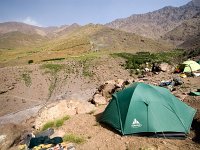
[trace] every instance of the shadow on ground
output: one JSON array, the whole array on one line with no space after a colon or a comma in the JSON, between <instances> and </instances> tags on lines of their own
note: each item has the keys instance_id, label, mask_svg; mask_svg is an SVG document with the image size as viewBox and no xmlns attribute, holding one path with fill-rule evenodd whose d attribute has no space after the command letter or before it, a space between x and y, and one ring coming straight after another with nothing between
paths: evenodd
<instances>
[{"instance_id":1,"label":"shadow on ground","mask_svg":"<svg viewBox=\"0 0 200 150\"><path fill-rule=\"evenodd\" d=\"M193 139L192 140L197 143L200 143L200 120L196 119L194 119L192 124L192 128L194 131L195 135Z\"/></svg>"}]
</instances>

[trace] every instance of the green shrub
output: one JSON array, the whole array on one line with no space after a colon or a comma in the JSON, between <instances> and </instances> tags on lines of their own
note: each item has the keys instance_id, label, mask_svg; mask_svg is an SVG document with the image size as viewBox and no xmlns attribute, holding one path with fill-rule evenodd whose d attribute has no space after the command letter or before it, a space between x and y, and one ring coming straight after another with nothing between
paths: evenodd
<instances>
[{"instance_id":1,"label":"green shrub","mask_svg":"<svg viewBox=\"0 0 200 150\"><path fill-rule=\"evenodd\" d=\"M82 72L83 76L88 77L92 77L94 74L90 69L92 63L90 62L94 59L90 58L86 58L81 60L80 59L80 63L83 67L83 71Z\"/></svg>"},{"instance_id":2,"label":"green shrub","mask_svg":"<svg viewBox=\"0 0 200 150\"><path fill-rule=\"evenodd\" d=\"M57 127L57 128L63 125L65 121L69 119L71 117L67 115L68 116L65 116L62 118L52 121L50 121L44 124L41 130L43 131L49 128L52 128Z\"/></svg>"},{"instance_id":3,"label":"green shrub","mask_svg":"<svg viewBox=\"0 0 200 150\"><path fill-rule=\"evenodd\" d=\"M31 86L32 81L29 73L27 72L25 73L24 73L21 75L22 79L25 83L25 84L27 87Z\"/></svg>"},{"instance_id":4,"label":"green shrub","mask_svg":"<svg viewBox=\"0 0 200 150\"><path fill-rule=\"evenodd\" d=\"M55 121L55 125L57 128L63 125L64 124L64 120L63 119L59 119Z\"/></svg>"},{"instance_id":5,"label":"green shrub","mask_svg":"<svg viewBox=\"0 0 200 150\"><path fill-rule=\"evenodd\" d=\"M82 137L80 137L76 135L72 134L67 134L69 135L64 135L63 140L65 142L70 142L78 144L84 143L85 141L86 140Z\"/></svg>"},{"instance_id":6,"label":"green shrub","mask_svg":"<svg viewBox=\"0 0 200 150\"><path fill-rule=\"evenodd\" d=\"M112 56L116 57L121 57L125 59L126 61L124 65L123 66L127 69L142 69L143 67L146 62L151 63L158 63L163 62L172 63L176 61L180 61L177 58L181 59L183 56L183 51L173 50L175 51L163 52L156 53L144 52L139 52L135 54L125 53L119 53L111 54Z\"/></svg>"},{"instance_id":7,"label":"green shrub","mask_svg":"<svg viewBox=\"0 0 200 150\"><path fill-rule=\"evenodd\" d=\"M60 64L44 64L40 67L43 69L48 69L49 72L54 75L61 70L64 66Z\"/></svg>"},{"instance_id":8,"label":"green shrub","mask_svg":"<svg viewBox=\"0 0 200 150\"><path fill-rule=\"evenodd\" d=\"M28 63L28 64L32 64L33 62L33 60L29 60Z\"/></svg>"},{"instance_id":9,"label":"green shrub","mask_svg":"<svg viewBox=\"0 0 200 150\"><path fill-rule=\"evenodd\" d=\"M54 121L50 121L46 123L45 123L42 128L42 131L47 130L49 128L55 127L54 126Z\"/></svg>"},{"instance_id":10,"label":"green shrub","mask_svg":"<svg viewBox=\"0 0 200 150\"><path fill-rule=\"evenodd\" d=\"M69 117L71 116L66 115L68 116L64 116L63 119L65 121L71 118Z\"/></svg>"}]
</instances>

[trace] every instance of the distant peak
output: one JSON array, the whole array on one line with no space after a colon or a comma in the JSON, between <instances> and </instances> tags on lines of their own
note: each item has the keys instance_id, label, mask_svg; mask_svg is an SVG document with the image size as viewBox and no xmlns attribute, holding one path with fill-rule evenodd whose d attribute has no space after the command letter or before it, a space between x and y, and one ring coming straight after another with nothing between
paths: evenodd
<instances>
[{"instance_id":1,"label":"distant peak","mask_svg":"<svg viewBox=\"0 0 200 150\"><path fill-rule=\"evenodd\" d=\"M80 27L80 25L76 23L74 23L69 26L73 27Z\"/></svg>"}]
</instances>

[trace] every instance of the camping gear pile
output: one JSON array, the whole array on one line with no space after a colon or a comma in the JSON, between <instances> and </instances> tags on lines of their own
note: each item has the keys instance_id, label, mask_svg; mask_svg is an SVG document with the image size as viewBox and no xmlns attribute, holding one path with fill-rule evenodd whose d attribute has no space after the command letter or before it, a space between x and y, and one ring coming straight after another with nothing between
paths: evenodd
<instances>
[{"instance_id":1,"label":"camping gear pile","mask_svg":"<svg viewBox=\"0 0 200 150\"><path fill-rule=\"evenodd\" d=\"M99 121L105 123L109 125L118 131L123 135L138 134L149 135L165 137L185 137L189 133L192 121L195 114L196 110L181 101L173 95L171 93L168 89L157 86L136 82L131 86L121 91L114 94L113 95L112 99L106 108L101 117Z\"/></svg>"},{"instance_id":2,"label":"camping gear pile","mask_svg":"<svg viewBox=\"0 0 200 150\"><path fill-rule=\"evenodd\" d=\"M37 134L36 135L32 134L27 134L27 136L23 140L19 146L19 149L23 149L38 150L70 150L75 150L75 147L72 145L69 146L67 143L63 143L63 139L60 137L49 138L52 134L53 136L54 130L55 129L49 128L48 129Z\"/></svg>"},{"instance_id":3,"label":"camping gear pile","mask_svg":"<svg viewBox=\"0 0 200 150\"><path fill-rule=\"evenodd\" d=\"M160 85L158 86L164 87L170 90L170 91L174 91L175 90L174 86L182 85L183 83L183 82L180 77L176 76L177 77L173 77L173 79L169 81L161 81Z\"/></svg>"}]
</instances>

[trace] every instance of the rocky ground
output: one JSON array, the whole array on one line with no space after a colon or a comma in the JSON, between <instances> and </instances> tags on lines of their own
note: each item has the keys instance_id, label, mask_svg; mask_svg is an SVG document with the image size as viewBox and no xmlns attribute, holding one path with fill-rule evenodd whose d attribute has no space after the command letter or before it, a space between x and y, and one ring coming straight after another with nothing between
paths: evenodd
<instances>
[{"instance_id":1,"label":"rocky ground","mask_svg":"<svg viewBox=\"0 0 200 150\"><path fill-rule=\"evenodd\" d=\"M78 61L68 61L60 63L65 65L65 69L61 70L56 76L56 83L54 86L54 90L50 93L49 88L52 84L55 78L52 74L46 73L44 69L41 69L41 65L31 65L19 67L0 68L0 82L1 86L0 93L0 99L1 103L0 108L0 145L1 143L0 149L9 149L10 146L15 148L17 142L18 144L21 136L28 132L32 132L35 130L32 127L38 128L49 119L54 119L62 115L63 112L71 116L61 127L55 129L55 135L62 136L67 133L83 137L86 141L81 144L75 144L76 149L125 149L123 150L132 149L200 149L200 138L199 134L200 118L199 110L200 108L200 97L190 96L187 94L191 91L195 91L199 88L200 82L199 77L188 77L183 79L184 85L176 86L173 94L189 105L197 109L197 114L193 123L191 132L185 140L140 137L134 136L122 136L106 125L98 123L98 118L104 110L107 105L93 105L86 101L92 98L97 89L101 85L107 81L117 81L119 85L121 80L131 79L128 81L140 81L153 84L158 84L164 80L172 80L173 76L177 76L169 72L161 72L157 74L148 73L148 75L142 78L130 76L128 70L124 70L121 65L124 61L108 57L102 57L104 58L95 59L91 61L89 66ZM74 70L69 70L67 66L73 66ZM105 91L103 97L107 94ZM107 98L105 100L107 103Z\"/></svg>"},{"instance_id":2,"label":"rocky ground","mask_svg":"<svg viewBox=\"0 0 200 150\"><path fill-rule=\"evenodd\" d=\"M63 65L63 69L55 74L47 73L48 69L42 69L42 64L38 65L31 65L15 67L10 67L0 68L0 99L1 103L0 108L0 124L2 121L1 117L9 116L11 112L11 114L26 110L23 114L26 113L35 106L42 107L45 103L60 100L80 100L87 101L93 94L98 86L104 82L108 80L114 79L121 78L125 79L129 77L129 72L119 65L123 62L117 60L113 58L102 58L98 59L89 60L83 63L82 60L73 60L60 63L59 65ZM106 60L109 59L109 61Z\"/></svg>"}]
</instances>

